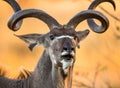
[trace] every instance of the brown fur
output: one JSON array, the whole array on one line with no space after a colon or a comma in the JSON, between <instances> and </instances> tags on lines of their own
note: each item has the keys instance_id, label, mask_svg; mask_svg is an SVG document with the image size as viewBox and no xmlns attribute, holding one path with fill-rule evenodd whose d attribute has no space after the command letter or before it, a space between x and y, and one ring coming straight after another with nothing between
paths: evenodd
<instances>
[{"instance_id":1,"label":"brown fur","mask_svg":"<svg viewBox=\"0 0 120 88\"><path fill-rule=\"evenodd\" d=\"M21 69L18 76L13 79L17 79L22 80L31 76L32 74L32 72L27 70L28 69L22 68ZM2 67L0 67L0 76L2 76L6 77L7 71Z\"/></svg>"}]
</instances>

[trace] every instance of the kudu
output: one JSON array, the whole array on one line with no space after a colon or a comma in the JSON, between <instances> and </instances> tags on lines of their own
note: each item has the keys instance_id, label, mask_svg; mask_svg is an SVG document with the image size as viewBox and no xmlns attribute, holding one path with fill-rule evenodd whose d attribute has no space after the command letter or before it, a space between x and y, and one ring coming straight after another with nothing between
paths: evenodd
<instances>
[{"instance_id":1,"label":"kudu","mask_svg":"<svg viewBox=\"0 0 120 88\"><path fill-rule=\"evenodd\" d=\"M75 31L76 28L78 24L85 20L87 20L89 26L93 31L97 33L101 33L105 32L108 28L109 26L109 22L107 18L100 12L94 10L100 3L105 2L110 2L113 6L115 10L115 4L113 0L97 0L93 1L91 5L89 6L88 10L85 10L80 12L71 19L70 20L66 25L62 25L58 23L55 19L43 11L41 10L33 9L29 9L21 10L21 9L17 2L13 0L4 0L7 2L11 5L15 12L15 14L13 14L8 23L8 26L11 30L16 31L21 27L22 21L25 18L29 17L33 17L37 18L41 20L47 24L50 30L51 31L45 34L34 34L20 35L16 35L17 37L21 39L28 44L28 47L32 50L34 47L42 44L45 48L45 49L35 69L31 74L30 76L26 78L21 80L15 79L9 79L1 75L0 78L0 88L66 88L64 87L71 88L72 86L72 73L75 60L76 47L80 48L79 47L79 44L81 40L82 40L89 34L89 30L81 31ZM101 26L97 25L93 19L94 18L100 21L101 22ZM68 78L68 79L67 83L65 83L66 78Z\"/></svg>"}]
</instances>

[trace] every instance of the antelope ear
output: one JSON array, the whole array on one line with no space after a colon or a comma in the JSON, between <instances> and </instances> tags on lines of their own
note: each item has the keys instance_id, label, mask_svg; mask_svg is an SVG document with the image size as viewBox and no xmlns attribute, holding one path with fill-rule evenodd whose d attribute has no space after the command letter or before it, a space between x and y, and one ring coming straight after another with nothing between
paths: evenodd
<instances>
[{"instance_id":1,"label":"antelope ear","mask_svg":"<svg viewBox=\"0 0 120 88\"><path fill-rule=\"evenodd\" d=\"M89 30L85 30L83 31L78 31L76 35L77 36L76 41L78 45L78 49L79 47L79 42L82 40L86 38L90 31Z\"/></svg>"},{"instance_id":2,"label":"antelope ear","mask_svg":"<svg viewBox=\"0 0 120 88\"><path fill-rule=\"evenodd\" d=\"M32 51L34 47L38 46L39 44L40 46L40 42L41 44L43 40L42 36L43 38L42 34L28 34L24 35L14 35L24 41L28 46L28 48Z\"/></svg>"}]
</instances>

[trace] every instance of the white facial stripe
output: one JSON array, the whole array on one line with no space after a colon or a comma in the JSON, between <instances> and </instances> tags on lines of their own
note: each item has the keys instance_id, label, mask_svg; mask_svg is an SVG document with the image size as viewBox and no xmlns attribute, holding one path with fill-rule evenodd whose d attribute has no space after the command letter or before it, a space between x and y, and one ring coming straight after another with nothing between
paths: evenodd
<instances>
[{"instance_id":1,"label":"white facial stripe","mask_svg":"<svg viewBox=\"0 0 120 88\"><path fill-rule=\"evenodd\" d=\"M65 38L69 38L72 39L74 37L67 35L64 35L56 37L55 38L51 43L51 45L56 41L59 39Z\"/></svg>"},{"instance_id":2,"label":"white facial stripe","mask_svg":"<svg viewBox=\"0 0 120 88\"><path fill-rule=\"evenodd\" d=\"M56 37L56 39L67 38L73 39L72 38L74 37L67 35L64 35Z\"/></svg>"},{"instance_id":3,"label":"white facial stripe","mask_svg":"<svg viewBox=\"0 0 120 88\"><path fill-rule=\"evenodd\" d=\"M61 54L61 56L68 55L69 53L69 52L65 51L64 50ZM75 52L73 51L71 52L70 53L70 55L74 56L75 54Z\"/></svg>"},{"instance_id":4,"label":"white facial stripe","mask_svg":"<svg viewBox=\"0 0 120 88\"><path fill-rule=\"evenodd\" d=\"M68 55L70 53L66 51L63 51L61 54L61 56Z\"/></svg>"},{"instance_id":5,"label":"white facial stripe","mask_svg":"<svg viewBox=\"0 0 120 88\"><path fill-rule=\"evenodd\" d=\"M75 56L75 52L73 50L71 53L72 56Z\"/></svg>"}]
</instances>

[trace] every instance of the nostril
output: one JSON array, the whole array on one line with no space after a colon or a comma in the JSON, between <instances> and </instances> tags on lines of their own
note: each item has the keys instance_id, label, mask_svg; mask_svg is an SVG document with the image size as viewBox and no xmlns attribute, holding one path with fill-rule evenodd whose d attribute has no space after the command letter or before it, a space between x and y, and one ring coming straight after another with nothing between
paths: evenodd
<instances>
[{"instance_id":1,"label":"nostril","mask_svg":"<svg viewBox=\"0 0 120 88\"><path fill-rule=\"evenodd\" d=\"M64 47L63 50L66 51L74 51L74 48L70 48Z\"/></svg>"},{"instance_id":2,"label":"nostril","mask_svg":"<svg viewBox=\"0 0 120 88\"><path fill-rule=\"evenodd\" d=\"M66 51L69 49L65 47L62 49Z\"/></svg>"},{"instance_id":3,"label":"nostril","mask_svg":"<svg viewBox=\"0 0 120 88\"><path fill-rule=\"evenodd\" d=\"M74 48L71 48L71 51L74 51Z\"/></svg>"}]
</instances>

